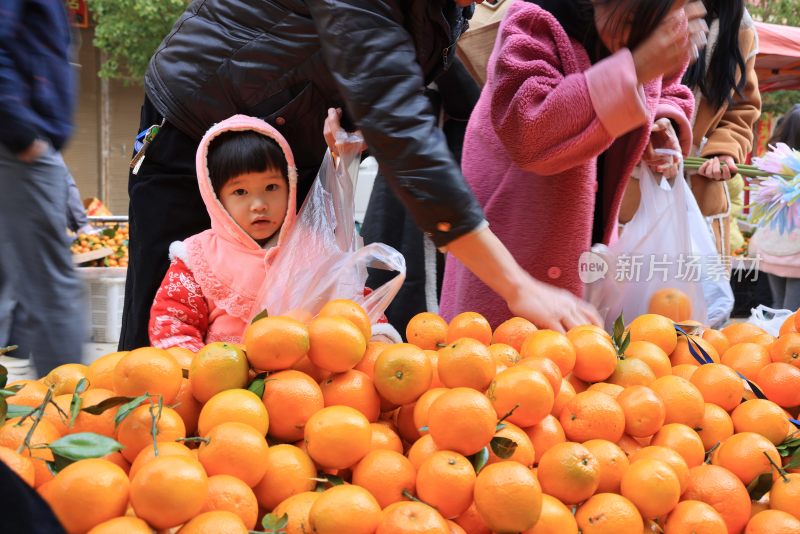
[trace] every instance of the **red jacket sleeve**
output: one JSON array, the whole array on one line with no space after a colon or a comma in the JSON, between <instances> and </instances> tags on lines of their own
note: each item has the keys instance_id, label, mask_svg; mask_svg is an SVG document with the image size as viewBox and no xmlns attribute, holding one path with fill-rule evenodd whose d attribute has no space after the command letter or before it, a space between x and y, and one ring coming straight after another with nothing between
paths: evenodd
<instances>
[{"instance_id":1,"label":"red jacket sleeve","mask_svg":"<svg viewBox=\"0 0 800 534\"><path fill-rule=\"evenodd\" d=\"M179 259L175 259L171 264L156 295L151 309L149 325L149 335L152 346L165 349L174 346L186 348L196 352L204 346L204 340L208 330L209 311L207 303L199 286L185 263Z\"/></svg>"}]
</instances>

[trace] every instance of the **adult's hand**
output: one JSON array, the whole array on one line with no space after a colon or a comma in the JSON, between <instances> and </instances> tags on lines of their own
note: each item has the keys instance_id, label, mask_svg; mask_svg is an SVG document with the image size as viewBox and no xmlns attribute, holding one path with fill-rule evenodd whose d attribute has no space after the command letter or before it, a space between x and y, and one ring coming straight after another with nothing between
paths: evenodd
<instances>
[{"instance_id":1,"label":"adult's hand","mask_svg":"<svg viewBox=\"0 0 800 534\"><path fill-rule=\"evenodd\" d=\"M676 11L664 18L649 37L632 52L634 62L639 83L646 83L658 77L674 74L680 71L688 60L697 60L698 48L705 44L708 29L704 20L706 10L701 1L693 1L683 8Z\"/></svg>"},{"instance_id":2,"label":"adult's hand","mask_svg":"<svg viewBox=\"0 0 800 534\"><path fill-rule=\"evenodd\" d=\"M451 242L448 246L448 252L460 260L465 267L505 300L512 313L529 320L539 327L552 329L561 332L582 324L594 324L602 327L602 322L598 313L592 306L566 291L538 281L529 275L515 260L508 250L488 227L465 235Z\"/></svg>"},{"instance_id":3,"label":"adult's hand","mask_svg":"<svg viewBox=\"0 0 800 534\"><path fill-rule=\"evenodd\" d=\"M676 157L656 152L659 149L666 149L680 153L681 149L680 142L671 121L666 118L661 118L654 122L651 131L651 137L642 159L651 169L655 173L664 175L668 178L673 178L677 175L679 168L679 161Z\"/></svg>"},{"instance_id":4,"label":"adult's hand","mask_svg":"<svg viewBox=\"0 0 800 534\"><path fill-rule=\"evenodd\" d=\"M49 144L45 141L40 139L35 139L25 150L17 154L17 158L24 163L32 163L46 153Z\"/></svg>"},{"instance_id":5,"label":"adult's hand","mask_svg":"<svg viewBox=\"0 0 800 534\"><path fill-rule=\"evenodd\" d=\"M722 155L711 158L702 165L698 171L698 174L716 181L725 181L729 180L738 173L738 168L733 157L726 155Z\"/></svg>"},{"instance_id":6,"label":"adult's hand","mask_svg":"<svg viewBox=\"0 0 800 534\"><path fill-rule=\"evenodd\" d=\"M342 109L340 108L328 108L328 114L324 122L323 133L326 142L331 152L335 154L336 152L336 138L338 133L344 131L341 125ZM362 143L361 150L362 152L367 149L366 143ZM356 133L360 134L360 130Z\"/></svg>"}]
</instances>

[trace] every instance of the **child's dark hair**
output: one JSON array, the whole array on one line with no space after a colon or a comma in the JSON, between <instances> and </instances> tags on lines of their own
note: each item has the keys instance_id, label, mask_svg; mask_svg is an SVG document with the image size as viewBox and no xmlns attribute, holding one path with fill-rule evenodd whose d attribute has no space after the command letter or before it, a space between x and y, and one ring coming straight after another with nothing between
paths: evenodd
<instances>
[{"instance_id":1,"label":"child's dark hair","mask_svg":"<svg viewBox=\"0 0 800 534\"><path fill-rule=\"evenodd\" d=\"M785 143L791 148L800 150L800 104L795 104L778 122L772 137L769 139L769 144Z\"/></svg>"},{"instance_id":2,"label":"child's dark hair","mask_svg":"<svg viewBox=\"0 0 800 534\"><path fill-rule=\"evenodd\" d=\"M230 180L240 175L255 172L261 172L271 169L279 169L284 177L288 178L288 164L284 153L276 141L264 135L251 130L243 131L229 131L222 133L213 139L209 145L208 152L208 168L212 186L217 196L224 185Z\"/></svg>"}]
</instances>

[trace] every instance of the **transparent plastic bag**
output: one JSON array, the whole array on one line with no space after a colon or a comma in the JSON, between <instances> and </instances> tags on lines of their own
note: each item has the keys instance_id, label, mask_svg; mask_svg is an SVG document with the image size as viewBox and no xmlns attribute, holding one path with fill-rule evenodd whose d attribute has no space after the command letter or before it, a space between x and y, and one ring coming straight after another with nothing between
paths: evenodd
<instances>
[{"instance_id":1,"label":"transparent plastic bag","mask_svg":"<svg viewBox=\"0 0 800 534\"><path fill-rule=\"evenodd\" d=\"M363 139L358 135L342 133L337 139L337 156L332 156L330 150L326 153L319 172L280 251L269 268L269 283L260 297L261 309L273 316L287 316L306 321L314 317L325 303L333 299L351 299L364 307L372 322L377 322L404 283L406 269L404 256L390 246L380 243L373 243L365 246L355 227L355 190ZM396 271L397 275L388 282L364 295L368 267Z\"/></svg>"},{"instance_id":2,"label":"transparent plastic bag","mask_svg":"<svg viewBox=\"0 0 800 534\"><path fill-rule=\"evenodd\" d=\"M774 309L761 304L756 307L751 309L751 315L747 322L755 325L765 330L770 335L774 337L778 337L781 326L789 316L793 314L793 310L784 310Z\"/></svg>"},{"instance_id":3,"label":"transparent plastic bag","mask_svg":"<svg viewBox=\"0 0 800 534\"><path fill-rule=\"evenodd\" d=\"M648 312L650 297L661 288L674 288L682 291L692 300L692 318L705 324L711 319L715 325L725 321L734 302L727 268L717 252L707 224L701 213L681 170L672 182L663 177L655 175L646 165L641 165L642 174L640 178L641 200L638 210L615 243L608 246L600 244L593 247L587 258L582 258L581 267L590 263L602 266L593 270L602 274L585 281L585 298L599 310L607 328L611 328L616 317L622 312L629 319ZM659 152L681 157L673 151L659 150Z\"/></svg>"}]
</instances>

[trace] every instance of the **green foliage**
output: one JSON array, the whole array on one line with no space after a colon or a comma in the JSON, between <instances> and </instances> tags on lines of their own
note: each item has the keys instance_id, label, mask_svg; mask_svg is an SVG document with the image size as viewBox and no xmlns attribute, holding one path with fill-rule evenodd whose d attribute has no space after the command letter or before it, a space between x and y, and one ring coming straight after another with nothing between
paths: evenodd
<instances>
[{"instance_id":1,"label":"green foliage","mask_svg":"<svg viewBox=\"0 0 800 534\"><path fill-rule=\"evenodd\" d=\"M747 6L748 10L753 17L758 20L771 23L794 26L800 25L800 4L795 0L760 0Z\"/></svg>"},{"instance_id":2,"label":"green foliage","mask_svg":"<svg viewBox=\"0 0 800 534\"><path fill-rule=\"evenodd\" d=\"M762 112L781 115L789 111L791 107L796 104L800 104L800 91L796 90L790 91L775 91L762 94Z\"/></svg>"},{"instance_id":3,"label":"green foliage","mask_svg":"<svg viewBox=\"0 0 800 534\"><path fill-rule=\"evenodd\" d=\"M101 67L99 76L141 84L150 58L156 49L187 5L187 0L87 0L95 23L95 34L94 45L106 54L107 59Z\"/></svg>"}]
</instances>

